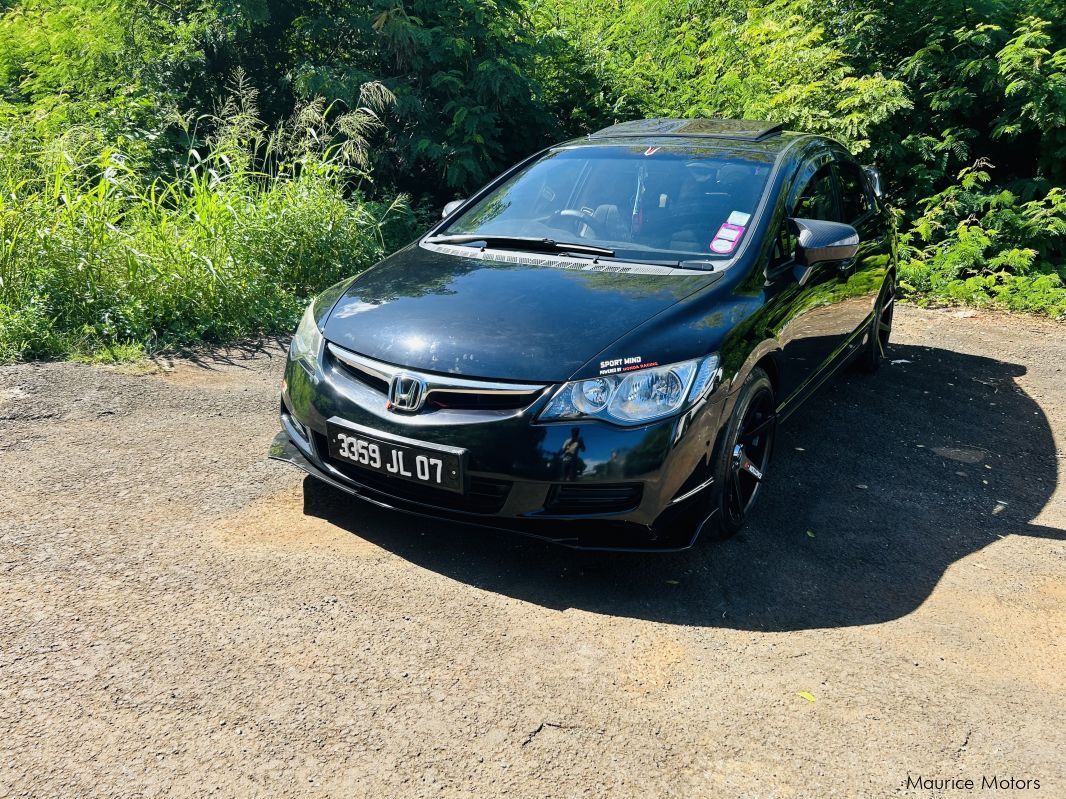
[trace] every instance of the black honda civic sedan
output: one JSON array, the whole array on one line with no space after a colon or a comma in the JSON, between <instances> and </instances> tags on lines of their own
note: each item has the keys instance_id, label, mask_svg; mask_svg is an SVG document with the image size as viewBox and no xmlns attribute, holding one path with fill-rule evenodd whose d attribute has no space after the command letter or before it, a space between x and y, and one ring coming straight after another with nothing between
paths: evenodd
<instances>
[{"instance_id":1,"label":"black honda civic sedan","mask_svg":"<svg viewBox=\"0 0 1066 799\"><path fill-rule=\"evenodd\" d=\"M308 308L291 343L280 404L282 429L270 452L334 487L381 506L527 533L571 546L598 548L681 549L703 536L724 538L741 528L768 472L777 425L848 361L873 372L883 359L892 324L896 246L892 216L881 200L877 172L860 166L843 146L828 138L785 131L775 124L735 120L657 119L623 123L540 152L509 170L469 199L450 203L434 229L369 270L324 292Z\"/></svg>"}]
</instances>

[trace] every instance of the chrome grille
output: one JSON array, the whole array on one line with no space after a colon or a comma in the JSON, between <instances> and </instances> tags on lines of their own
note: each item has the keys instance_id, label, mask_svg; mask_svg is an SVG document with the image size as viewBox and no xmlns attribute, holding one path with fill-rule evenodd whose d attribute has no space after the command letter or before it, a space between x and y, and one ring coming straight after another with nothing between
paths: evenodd
<instances>
[{"instance_id":1,"label":"chrome grille","mask_svg":"<svg viewBox=\"0 0 1066 799\"><path fill-rule=\"evenodd\" d=\"M525 408L546 390L547 385L498 382L419 372L374 360L329 343L326 348L334 363L349 376L379 393L384 401L387 396L390 383L395 375L402 373L419 377L426 383L425 410L446 409L500 410Z\"/></svg>"}]
</instances>

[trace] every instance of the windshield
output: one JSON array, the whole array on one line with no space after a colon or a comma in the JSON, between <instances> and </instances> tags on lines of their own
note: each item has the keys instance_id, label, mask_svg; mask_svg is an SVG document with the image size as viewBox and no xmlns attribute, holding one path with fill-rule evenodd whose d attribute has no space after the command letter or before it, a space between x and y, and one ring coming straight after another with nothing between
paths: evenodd
<instances>
[{"instance_id":1,"label":"windshield","mask_svg":"<svg viewBox=\"0 0 1066 799\"><path fill-rule=\"evenodd\" d=\"M593 245L611 250L617 259L675 262L731 257L744 239L772 166L772 156L759 153L687 146L640 147L580 146L553 150L504 182L437 233L446 235L483 234L490 238L511 237L549 239L555 242Z\"/></svg>"}]
</instances>

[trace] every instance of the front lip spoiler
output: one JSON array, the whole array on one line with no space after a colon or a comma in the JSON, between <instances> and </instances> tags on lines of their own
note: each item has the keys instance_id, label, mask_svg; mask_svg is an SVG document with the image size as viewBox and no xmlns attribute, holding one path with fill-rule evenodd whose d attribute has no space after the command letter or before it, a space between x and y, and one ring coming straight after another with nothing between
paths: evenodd
<instances>
[{"instance_id":1,"label":"front lip spoiler","mask_svg":"<svg viewBox=\"0 0 1066 799\"><path fill-rule=\"evenodd\" d=\"M311 476L324 482L341 491L381 508L398 511L423 518L442 519L479 528L515 534L581 551L660 553L680 552L690 549L695 543L704 527L713 515L701 522L688 542L682 545L665 547L647 546L594 546L582 545L576 537L556 538L535 533L517 526L512 527L453 517L444 512L437 514L424 513L399 505L393 505L359 491L357 486L339 481L316 466L293 442L283 429L277 433L268 450L268 458L291 464Z\"/></svg>"}]
</instances>

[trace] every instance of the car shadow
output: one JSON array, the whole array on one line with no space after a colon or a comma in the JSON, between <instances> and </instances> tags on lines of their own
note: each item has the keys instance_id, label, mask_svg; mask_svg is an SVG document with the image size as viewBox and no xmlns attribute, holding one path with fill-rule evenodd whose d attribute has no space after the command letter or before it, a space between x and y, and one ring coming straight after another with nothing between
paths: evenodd
<instances>
[{"instance_id":1,"label":"car shadow","mask_svg":"<svg viewBox=\"0 0 1066 799\"><path fill-rule=\"evenodd\" d=\"M1014 381L1026 372L1022 366L935 348L895 345L883 370L874 377L846 374L833 379L780 429L774 461L759 505L742 535L723 543L701 543L689 552L664 555L576 552L522 537L382 510L306 478L305 512L326 519L426 569L475 586L543 606L681 624L778 631L868 624L899 618L920 606L951 564L1010 534L1066 540L1066 531L1031 523L1054 493L1058 465L1050 426L1039 406Z\"/></svg>"}]
</instances>

